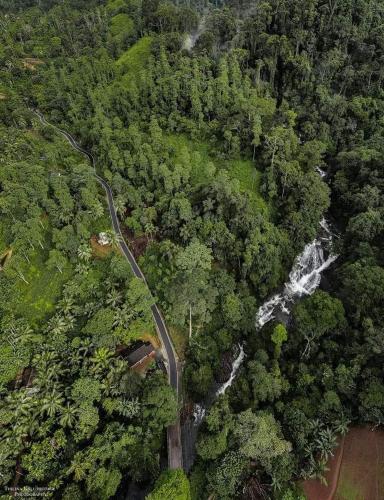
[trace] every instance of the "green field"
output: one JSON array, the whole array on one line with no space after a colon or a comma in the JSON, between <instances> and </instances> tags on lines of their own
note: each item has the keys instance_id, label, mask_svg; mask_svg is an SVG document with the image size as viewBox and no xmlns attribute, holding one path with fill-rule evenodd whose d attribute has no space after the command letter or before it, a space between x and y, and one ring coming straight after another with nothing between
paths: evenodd
<instances>
[{"instance_id":1,"label":"green field","mask_svg":"<svg viewBox=\"0 0 384 500\"><path fill-rule=\"evenodd\" d=\"M227 167L230 177L237 179L240 183L240 189L248 194L253 207L258 210L267 211L267 205L260 193L261 172L255 167L251 160L237 159L239 160L232 160L227 162Z\"/></svg>"},{"instance_id":2,"label":"green field","mask_svg":"<svg viewBox=\"0 0 384 500\"><path fill-rule=\"evenodd\" d=\"M18 279L13 288L14 292L14 311L29 320L32 324L36 324L43 319L54 310L55 303L60 296L63 284L69 279L73 271L72 267L68 265L68 267L64 269L62 274L58 271L54 271L47 269L41 254L36 254L25 271L25 275L26 279L29 283L29 285Z\"/></svg>"},{"instance_id":3,"label":"green field","mask_svg":"<svg viewBox=\"0 0 384 500\"><path fill-rule=\"evenodd\" d=\"M123 74L122 81L126 86L130 87L134 84L138 83L143 75L145 75L145 69L149 60L151 50L152 38L149 36L145 36L139 40L125 52L124 52L116 62L116 66Z\"/></svg>"}]
</instances>

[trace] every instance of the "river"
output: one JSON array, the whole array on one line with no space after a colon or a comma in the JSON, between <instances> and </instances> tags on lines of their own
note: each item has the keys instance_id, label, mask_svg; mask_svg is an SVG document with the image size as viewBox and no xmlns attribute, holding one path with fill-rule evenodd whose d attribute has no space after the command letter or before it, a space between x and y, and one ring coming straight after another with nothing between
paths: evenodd
<instances>
[{"instance_id":1,"label":"river","mask_svg":"<svg viewBox=\"0 0 384 500\"><path fill-rule=\"evenodd\" d=\"M302 252L295 260L287 281L283 286L280 292L273 295L264 302L258 310L255 320L256 331L260 330L265 324L274 319L278 319L282 323L287 323L293 306L300 298L311 295L320 285L322 273L339 257L332 252L332 241L334 236L327 220L323 218L320 223L317 238L305 246ZM187 468L193 464L194 446L198 429L204 418L207 410L217 397L225 393L232 384L246 356L242 345L238 345L235 359L232 364L231 374L227 382L220 385L216 384L204 402L195 405L193 414L194 420L193 429L189 428L188 432L189 444L189 452L184 454L185 460L189 459ZM322 178L326 177L326 173L318 167L317 171Z\"/></svg>"},{"instance_id":2,"label":"river","mask_svg":"<svg viewBox=\"0 0 384 500\"><path fill-rule=\"evenodd\" d=\"M321 274L325 270L337 259L337 255L333 254L331 248L333 236L326 219L321 219L318 237L313 241L306 245L302 253L296 258L288 279L283 288L282 292L276 294L271 297L260 307L256 316L256 329L259 329L272 319L278 317L281 322L286 323L293 305L301 297L310 295L319 287L321 280Z\"/></svg>"}]
</instances>

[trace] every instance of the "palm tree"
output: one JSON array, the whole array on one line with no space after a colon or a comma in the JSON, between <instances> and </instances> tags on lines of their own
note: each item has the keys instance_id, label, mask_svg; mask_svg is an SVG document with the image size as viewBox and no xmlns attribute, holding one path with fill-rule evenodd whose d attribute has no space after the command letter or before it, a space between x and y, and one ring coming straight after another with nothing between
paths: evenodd
<instances>
[{"instance_id":1,"label":"palm tree","mask_svg":"<svg viewBox=\"0 0 384 500\"><path fill-rule=\"evenodd\" d=\"M33 418L33 416L36 410L36 402L28 393L25 388L11 393L7 397L5 401L5 407L13 416L16 422L21 421L24 417L28 420Z\"/></svg>"},{"instance_id":2,"label":"palm tree","mask_svg":"<svg viewBox=\"0 0 384 500\"><path fill-rule=\"evenodd\" d=\"M316 447L320 452L321 456L324 460L328 459L329 455L333 455L332 450L336 447L337 443L336 435L334 434L333 430L329 428L325 428L320 431L318 437L315 439Z\"/></svg>"},{"instance_id":3,"label":"palm tree","mask_svg":"<svg viewBox=\"0 0 384 500\"><path fill-rule=\"evenodd\" d=\"M134 316L134 315L131 308L126 304L124 304L121 308L117 310L115 316L113 324L113 326L127 328L127 327L132 320Z\"/></svg>"},{"instance_id":4,"label":"palm tree","mask_svg":"<svg viewBox=\"0 0 384 500\"><path fill-rule=\"evenodd\" d=\"M52 382L52 386L59 386L58 382L61 376L63 376L68 373L69 369L68 362L64 365L61 361L60 363L49 366L46 371L47 375L50 379Z\"/></svg>"},{"instance_id":5,"label":"palm tree","mask_svg":"<svg viewBox=\"0 0 384 500\"><path fill-rule=\"evenodd\" d=\"M77 372L80 367L82 363L83 357L82 353L77 348L75 349L70 349L68 352L68 362L67 364L68 372L73 374Z\"/></svg>"},{"instance_id":6,"label":"palm tree","mask_svg":"<svg viewBox=\"0 0 384 500\"><path fill-rule=\"evenodd\" d=\"M83 453L78 451L74 457L71 464L68 469L67 472L68 475L73 473L76 482L80 481L85 478L90 467L90 464L86 461Z\"/></svg>"},{"instance_id":7,"label":"palm tree","mask_svg":"<svg viewBox=\"0 0 384 500\"><path fill-rule=\"evenodd\" d=\"M42 333L38 333L34 332L31 328L27 327L21 331L21 341L23 344L27 344L29 346L33 343L38 344L40 345L42 341L43 337Z\"/></svg>"},{"instance_id":8,"label":"palm tree","mask_svg":"<svg viewBox=\"0 0 384 500\"><path fill-rule=\"evenodd\" d=\"M122 239L121 235L117 233L113 230L107 230L106 233L108 237L110 244L111 245L115 247L119 245L122 240Z\"/></svg>"},{"instance_id":9,"label":"palm tree","mask_svg":"<svg viewBox=\"0 0 384 500\"><path fill-rule=\"evenodd\" d=\"M145 234L149 235L149 239L152 241L153 240L153 236L156 230L156 228L152 222L147 222L144 226L144 228Z\"/></svg>"},{"instance_id":10,"label":"palm tree","mask_svg":"<svg viewBox=\"0 0 384 500\"><path fill-rule=\"evenodd\" d=\"M131 418L137 415L140 411L140 404L137 398L132 400L129 400L124 398L120 400L119 399L119 404L117 408L117 412L121 415L128 418Z\"/></svg>"},{"instance_id":11,"label":"palm tree","mask_svg":"<svg viewBox=\"0 0 384 500\"><path fill-rule=\"evenodd\" d=\"M80 352L83 358L87 356L92 350L93 346L91 339L87 338L82 340L80 345L78 349L78 352Z\"/></svg>"},{"instance_id":12,"label":"palm tree","mask_svg":"<svg viewBox=\"0 0 384 500\"><path fill-rule=\"evenodd\" d=\"M315 434L316 434L321 430L323 426L322 422L318 419L313 419L309 421L311 431Z\"/></svg>"},{"instance_id":13,"label":"palm tree","mask_svg":"<svg viewBox=\"0 0 384 500\"><path fill-rule=\"evenodd\" d=\"M49 320L48 325L49 328L53 334L60 334L65 332L66 328L66 323L65 318L58 313L57 313Z\"/></svg>"},{"instance_id":14,"label":"palm tree","mask_svg":"<svg viewBox=\"0 0 384 500\"><path fill-rule=\"evenodd\" d=\"M283 485L280 478L275 477L277 476L272 476L271 486L274 491L277 492L281 491Z\"/></svg>"},{"instance_id":15,"label":"palm tree","mask_svg":"<svg viewBox=\"0 0 384 500\"><path fill-rule=\"evenodd\" d=\"M89 318L92 316L97 309L98 307L96 303L94 302L88 302L84 305L83 310L84 314Z\"/></svg>"},{"instance_id":16,"label":"palm tree","mask_svg":"<svg viewBox=\"0 0 384 500\"><path fill-rule=\"evenodd\" d=\"M123 215L125 212L125 201L123 197L121 196L117 196L114 200L114 204L116 212L120 215Z\"/></svg>"},{"instance_id":17,"label":"palm tree","mask_svg":"<svg viewBox=\"0 0 384 500\"><path fill-rule=\"evenodd\" d=\"M57 412L61 412L64 400L61 394L54 389L52 392L43 398L41 408L41 412L42 414L46 413L49 417L53 417Z\"/></svg>"},{"instance_id":18,"label":"palm tree","mask_svg":"<svg viewBox=\"0 0 384 500\"><path fill-rule=\"evenodd\" d=\"M59 301L56 308L65 314L71 313L75 305L74 302L73 298L69 297L65 297Z\"/></svg>"},{"instance_id":19,"label":"palm tree","mask_svg":"<svg viewBox=\"0 0 384 500\"><path fill-rule=\"evenodd\" d=\"M344 436L348 431L349 426L351 422L343 415L341 415L340 419L335 422L335 426L334 429L336 434L340 434Z\"/></svg>"},{"instance_id":20,"label":"palm tree","mask_svg":"<svg viewBox=\"0 0 384 500\"><path fill-rule=\"evenodd\" d=\"M63 315L57 312L49 322L49 325L53 334L59 334L64 333L74 328L75 321L74 317L70 314Z\"/></svg>"},{"instance_id":21,"label":"palm tree","mask_svg":"<svg viewBox=\"0 0 384 500\"><path fill-rule=\"evenodd\" d=\"M34 386L43 392L49 390L50 387L52 387L52 372L48 372L47 370L40 370L42 369L38 370L36 375L34 379Z\"/></svg>"},{"instance_id":22,"label":"palm tree","mask_svg":"<svg viewBox=\"0 0 384 500\"><path fill-rule=\"evenodd\" d=\"M25 446L25 440L28 436L28 433L24 426L18 425L13 425L15 426L7 427L2 433L2 441L4 441L11 451L14 457L15 456L19 455L21 451Z\"/></svg>"},{"instance_id":23,"label":"palm tree","mask_svg":"<svg viewBox=\"0 0 384 500\"><path fill-rule=\"evenodd\" d=\"M53 365L60 364L60 361L56 352L43 348L43 350L35 355L32 360L32 364L39 370L46 370L49 366Z\"/></svg>"},{"instance_id":24,"label":"palm tree","mask_svg":"<svg viewBox=\"0 0 384 500\"><path fill-rule=\"evenodd\" d=\"M123 359L117 358L113 358L113 364L110 365L108 373L104 376L105 393L109 395L116 396L121 394L120 383L121 378L123 374L127 371L127 363Z\"/></svg>"},{"instance_id":25,"label":"palm tree","mask_svg":"<svg viewBox=\"0 0 384 500\"><path fill-rule=\"evenodd\" d=\"M325 476L324 477L325 472L329 470L327 467L327 461L323 459L316 461L312 456L312 460L310 461L309 470L304 473L303 476L304 478L313 479L319 479L322 484L327 485L327 482Z\"/></svg>"},{"instance_id":26,"label":"palm tree","mask_svg":"<svg viewBox=\"0 0 384 500\"><path fill-rule=\"evenodd\" d=\"M89 270L89 267L87 263L85 262L80 262L76 265L75 272L75 273L80 275L84 275L88 274Z\"/></svg>"},{"instance_id":27,"label":"palm tree","mask_svg":"<svg viewBox=\"0 0 384 500\"><path fill-rule=\"evenodd\" d=\"M82 260L86 262L87 262L91 259L92 255L92 250L90 246L86 244L83 244L79 246L78 251L78 257Z\"/></svg>"},{"instance_id":28,"label":"palm tree","mask_svg":"<svg viewBox=\"0 0 384 500\"><path fill-rule=\"evenodd\" d=\"M121 292L114 288L107 294L106 301L106 303L111 306L114 307L121 303L123 297Z\"/></svg>"},{"instance_id":29,"label":"palm tree","mask_svg":"<svg viewBox=\"0 0 384 500\"><path fill-rule=\"evenodd\" d=\"M110 365L110 360L113 356L113 352L108 349L109 348L103 347L99 347L94 353L90 360L92 364L91 371L95 373L99 373L105 370Z\"/></svg>"},{"instance_id":30,"label":"palm tree","mask_svg":"<svg viewBox=\"0 0 384 500\"><path fill-rule=\"evenodd\" d=\"M73 214L71 213L60 212L58 215L58 218L61 223L65 224L69 224L71 221L73 217Z\"/></svg>"},{"instance_id":31,"label":"palm tree","mask_svg":"<svg viewBox=\"0 0 384 500\"><path fill-rule=\"evenodd\" d=\"M73 427L73 426L76 421L78 410L76 407L72 406L67 401L67 405L63 408L61 409L60 416L60 425L63 427L69 427L69 428Z\"/></svg>"},{"instance_id":32,"label":"palm tree","mask_svg":"<svg viewBox=\"0 0 384 500\"><path fill-rule=\"evenodd\" d=\"M101 218L104 214L104 209L101 203L98 202L93 205L92 210L91 212L95 219L97 219Z\"/></svg>"}]
</instances>

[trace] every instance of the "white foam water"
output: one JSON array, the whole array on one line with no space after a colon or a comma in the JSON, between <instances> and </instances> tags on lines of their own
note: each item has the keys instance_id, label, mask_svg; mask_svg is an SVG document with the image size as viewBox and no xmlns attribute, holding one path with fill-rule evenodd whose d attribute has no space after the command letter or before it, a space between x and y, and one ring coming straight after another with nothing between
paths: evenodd
<instances>
[{"instance_id":1,"label":"white foam water","mask_svg":"<svg viewBox=\"0 0 384 500\"><path fill-rule=\"evenodd\" d=\"M321 281L321 273L331 265L336 260L338 256L331 253L326 258L326 252L325 248L329 246L332 240L332 234L329 228L328 222L324 219L319 223L324 233L310 243L306 245L302 253L296 259L289 275L289 281L285 284L282 293L274 295L263 304L259 309L256 318L256 327L259 329L271 320L275 318L278 313L285 315L289 315L290 307L295 300L303 296L310 295L317 289Z\"/></svg>"},{"instance_id":2,"label":"white foam water","mask_svg":"<svg viewBox=\"0 0 384 500\"><path fill-rule=\"evenodd\" d=\"M193 411L194 424L197 426L200 425L200 424L204 418L206 413L206 408L203 406L197 403L195 403Z\"/></svg>"},{"instance_id":3,"label":"white foam water","mask_svg":"<svg viewBox=\"0 0 384 500\"><path fill-rule=\"evenodd\" d=\"M323 170L318 166L317 167L316 165L315 170L319 173L320 177L325 178L327 176L327 172Z\"/></svg>"},{"instance_id":4,"label":"white foam water","mask_svg":"<svg viewBox=\"0 0 384 500\"><path fill-rule=\"evenodd\" d=\"M239 344L238 346L239 350L239 353L236 358L233 362L230 376L228 380L224 383L219 386L211 395L205 403L195 403L193 411L194 425L199 426L203 420L206 414L207 409L216 398L217 397L225 393L227 389L231 386L236 376L237 372L241 365L245 357L245 354L243 346Z\"/></svg>"},{"instance_id":5,"label":"white foam water","mask_svg":"<svg viewBox=\"0 0 384 500\"><path fill-rule=\"evenodd\" d=\"M259 329L279 314L286 318L290 315L290 311L294 302L301 297L310 295L319 287L321 280L321 273L331 265L339 256L332 254L331 245L333 235L325 218L319 223L322 231L315 240L305 246L304 250L295 260L294 264L290 273L288 282L285 284L282 292L274 295L263 304L259 309L256 316L256 328ZM242 363L245 357L243 345L239 345L240 352L232 364L231 374L229 380L220 386L211 396L213 400L208 400L203 404L195 404L193 413L195 434L194 440L196 439L198 426L199 427L206 415L207 410L211 405L216 397L225 393L227 389L231 386ZM328 175L318 167L316 169L321 177Z\"/></svg>"},{"instance_id":6,"label":"white foam water","mask_svg":"<svg viewBox=\"0 0 384 500\"><path fill-rule=\"evenodd\" d=\"M244 359L245 355L244 350L242 345L239 345L239 350L240 348L239 354L232 364L232 369L230 377L227 382L226 382L219 387L216 392L216 396L221 396L219 395L224 394L227 389L227 388L231 386L236 376L236 374Z\"/></svg>"}]
</instances>

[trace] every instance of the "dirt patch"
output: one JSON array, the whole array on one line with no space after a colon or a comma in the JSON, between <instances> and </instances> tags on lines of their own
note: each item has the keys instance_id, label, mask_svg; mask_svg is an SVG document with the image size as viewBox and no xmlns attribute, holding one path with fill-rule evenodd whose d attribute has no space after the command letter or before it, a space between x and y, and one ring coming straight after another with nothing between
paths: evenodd
<instances>
[{"instance_id":1,"label":"dirt patch","mask_svg":"<svg viewBox=\"0 0 384 500\"><path fill-rule=\"evenodd\" d=\"M7 98L6 94L0 92L0 100L5 100Z\"/></svg>"},{"instance_id":2,"label":"dirt patch","mask_svg":"<svg viewBox=\"0 0 384 500\"><path fill-rule=\"evenodd\" d=\"M22 61L23 67L32 71L36 71L37 67L40 65L44 64L46 63L42 60L37 58L24 58Z\"/></svg>"},{"instance_id":3,"label":"dirt patch","mask_svg":"<svg viewBox=\"0 0 384 500\"><path fill-rule=\"evenodd\" d=\"M181 362L185 360L185 352L188 344L189 338L188 331L180 329L173 326L167 326L174 345L177 354Z\"/></svg>"},{"instance_id":4,"label":"dirt patch","mask_svg":"<svg viewBox=\"0 0 384 500\"><path fill-rule=\"evenodd\" d=\"M131 231L126 228L122 228L123 236L127 242L132 253L136 260L145 253L146 249L152 240L148 236L144 235L139 236L135 237Z\"/></svg>"},{"instance_id":5,"label":"dirt patch","mask_svg":"<svg viewBox=\"0 0 384 500\"><path fill-rule=\"evenodd\" d=\"M9 249L4 252L5 253L0 254L0 271L2 271L11 257L12 255L12 249Z\"/></svg>"},{"instance_id":6,"label":"dirt patch","mask_svg":"<svg viewBox=\"0 0 384 500\"><path fill-rule=\"evenodd\" d=\"M329 461L327 466L330 470L326 472L325 476L329 486L322 485L319 481L312 480L305 481L302 486L308 500L384 500L384 431L380 430L373 431L370 427L356 427L351 429L339 445L334 455Z\"/></svg>"},{"instance_id":7,"label":"dirt patch","mask_svg":"<svg viewBox=\"0 0 384 500\"><path fill-rule=\"evenodd\" d=\"M129 242L135 257L136 258L137 258L144 254L146 249L149 244L151 240L146 236L142 236L135 238L131 238Z\"/></svg>"},{"instance_id":8,"label":"dirt patch","mask_svg":"<svg viewBox=\"0 0 384 500\"><path fill-rule=\"evenodd\" d=\"M325 474L326 484L323 484L318 480L311 479L304 482L303 487L304 492L308 500L332 500L336 490L338 482L340 469L343 457L343 453L345 438L339 439L339 444L337 448L334 452L334 456L329 459L327 466L328 469Z\"/></svg>"},{"instance_id":9,"label":"dirt patch","mask_svg":"<svg viewBox=\"0 0 384 500\"><path fill-rule=\"evenodd\" d=\"M343 458L341 466L338 484L334 499L339 500L384 500L384 431L380 430L373 431L369 426L363 428L353 428L348 434L345 441Z\"/></svg>"},{"instance_id":10,"label":"dirt patch","mask_svg":"<svg viewBox=\"0 0 384 500\"><path fill-rule=\"evenodd\" d=\"M113 251L113 247L110 245L100 245L97 240L97 236L92 236L91 240L90 240L93 256L97 258L101 258L101 259L105 258Z\"/></svg>"},{"instance_id":11,"label":"dirt patch","mask_svg":"<svg viewBox=\"0 0 384 500\"><path fill-rule=\"evenodd\" d=\"M161 344L158 337L157 336L150 333L146 333L144 334L139 338L145 342L150 342L154 348L156 350L161 348Z\"/></svg>"}]
</instances>

